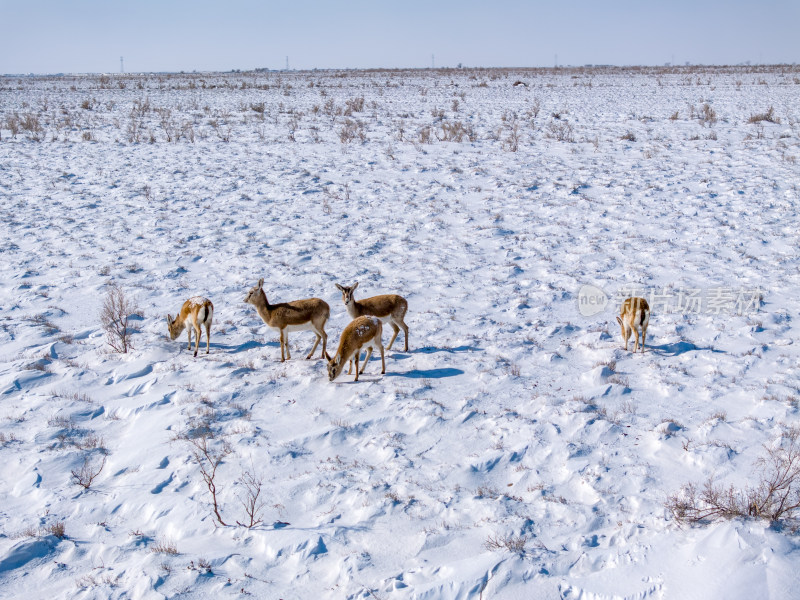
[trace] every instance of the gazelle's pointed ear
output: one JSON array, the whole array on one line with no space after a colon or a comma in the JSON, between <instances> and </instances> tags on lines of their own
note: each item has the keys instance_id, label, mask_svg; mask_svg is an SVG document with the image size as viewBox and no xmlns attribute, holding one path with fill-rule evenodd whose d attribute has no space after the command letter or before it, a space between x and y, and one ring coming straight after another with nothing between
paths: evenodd
<instances>
[{"instance_id":1,"label":"gazelle's pointed ear","mask_svg":"<svg viewBox=\"0 0 800 600\"><path fill-rule=\"evenodd\" d=\"M167 316L167 320L168 324L170 324L172 323L172 319L171 315L168 314Z\"/></svg>"},{"instance_id":2,"label":"gazelle's pointed ear","mask_svg":"<svg viewBox=\"0 0 800 600\"><path fill-rule=\"evenodd\" d=\"M337 283L335 285L337 288L338 289L344 293L345 291L344 287L341 285Z\"/></svg>"},{"instance_id":3,"label":"gazelle's pointed ear","mask_svg":"<svg viewBox=\"0 0 800 600\"><path fill-rule=\"evenodd\" d=\"M351 291L354 291L358 286L358 282L354 282L356 283L352 286Z\"/></svg>"},{"instance_id":4,"label":"gazelle's pointed ear","mask_svg":"<svg viewBox=\"0 0 800 600\"><path fill-rule=\"evenodd\" d=\"M257 287L260 288L263 286L264 279L262 278L260 278L257 284Z\"/></svg>"}]
</instances>

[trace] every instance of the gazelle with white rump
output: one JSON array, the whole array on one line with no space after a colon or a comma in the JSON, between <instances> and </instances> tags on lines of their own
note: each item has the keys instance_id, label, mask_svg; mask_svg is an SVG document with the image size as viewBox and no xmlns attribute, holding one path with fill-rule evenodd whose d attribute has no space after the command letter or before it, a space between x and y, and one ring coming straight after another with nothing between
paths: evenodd
<instances>
[{"instance_id":1,"label":"gazelle with white rump","mask_svg":"<svg viewBox=\"0 0 800 600\"><path fill-rule=\"evenodd\" d=\"M255 286L249 290L244 301L254 306L261 318L268 326L280 330L281 362L291 358L288 341L288 332L312 330L316 335L316 340L313 347L306 358L311 358L321 339L322 343L322 351L321 358L330 358L326 350L327 342L327 335L324 329L325 324L329 317L330 307L324 300L317 298L311 298L282 303L270 304L262 288L264 280L262 277Z\"/></svg>"},{"instance_id":2,"label":"gazelle with white rump","mask_svg":"<svg viewBox=\"0 0 800 600\"><path fill-rule=\"evenodd\" d=\"M345 362L349 360L350 366L348 374L352 373L353 361L355 359L355 381L358 381L359 374L363 372L372 354L373 348L377 347L380 351L382 367L381 373L385 375L385 365L384 348L382 342L382 323L379 318L370 316L360 316L349 323L343 330L337 351L334 357L329 360L328 367L329 380L333 381L342 372ZM367 345L367 353L363 364L359 372L359 357L361 349Z\"/></svg>"},{"instance_id":3,"label":"gazelle with white rump","mask_svg":"<svg viewBox=\"0 0 800 600\"><path fill-rule=\"evenodd\" d=\"M342 292L342 298L349 314L354 319L361 316L375 316L384 323L390 323L393 330L393 335L387 347L389 351L402 327L405 339L404 351L408 353L408 327L403 320L408 308L408 302L402 296L394 294L387 294L375 296L358 301L354 299L354 292L358 285L358 281L352 286L348 287L336 284L337 288Z\"/></svg>"},{"instance_id":4,"label":"gazelle with white rump","mask_svg":"<svg viewBox=\"0 0 800 600\"><path fill-rule=\"evenodd\" d=\"M195 333L195 347L194 356L197 357L199 343L201 335L201 325L206 328L207 348L208 355L210 347L210 330L212 322L214 308L212 302L207 298L196 296L185 301L179 314L173 319L171 315L167 315L168 331L171 339L175 340L185 328L188 335L188 349L191 350L192 329Z\"/></svg>"},{"instance_id":5,"label":"gazelle with white rump","mask_svg":"<svg viewBox=\"0 0 800 600\"><path fill-rule=\"evenodd\" d=\"M635 341L634 352L638 351L639 343L639 334L641 331L642 345L641 343L642 352L644 352L646 332L649 323L650 313L650 309L646 299L639 297L629 297L623 303L621 309L621 313L617 320L621 327L622 336L625 350L627 351L629 337L633 331Z\"/></svg>"}]
</instances>

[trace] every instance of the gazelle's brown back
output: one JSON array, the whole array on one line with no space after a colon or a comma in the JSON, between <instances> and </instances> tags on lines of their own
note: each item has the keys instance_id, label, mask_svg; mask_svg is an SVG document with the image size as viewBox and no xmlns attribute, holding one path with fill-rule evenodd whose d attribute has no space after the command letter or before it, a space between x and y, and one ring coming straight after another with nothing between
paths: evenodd
<instances>
[{"instance_id":1,"label":"gazelle's brown back","mask_svg":"<svg viewBox=\"0 0 800 600\"><path fill-rule=\"evenodd\" d=\"M379 317L386 317L392 315L403 316L406 312L408 307L408 303L402 296L395 294L384 294L360 300L359 304L365 308L367 313Z\"/></svg>"},{"instance_id":2,"label":"gazelle's brown back","mask_svg":"<svg viewBox=\"0 0 800 600\"><path fill-rule=\"evenodd\" d=\"M644 298L638 297L630 297L623 302L620 315L622 320L632 326L641 326L647 319L649 315L650 309L648 302Z\"/></svg>"}]
</instances>

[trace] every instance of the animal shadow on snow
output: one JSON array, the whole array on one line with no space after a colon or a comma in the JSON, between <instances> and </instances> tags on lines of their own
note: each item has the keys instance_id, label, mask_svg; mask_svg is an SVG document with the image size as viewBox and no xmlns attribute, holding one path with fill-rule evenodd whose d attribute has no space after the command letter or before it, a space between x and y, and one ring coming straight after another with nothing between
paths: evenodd
<instances>
[{"instance_id":1,"label":"animal shadow on snow","mask_svg":"<svg viewBox=\"0 0 800 600\"><path fill-rule=\"evenodd\" d=\"M217 348L222 351L233 354L235 354L255 349L270 347L279 347L279 342L262 342L255 340L251 340L241 344L231 345L211 343L211 348Z\"/></svg>"},{"instance_id":2,"label":"animal shadow on snow","mask_svg":"<svg viewBox=\"0 0 800 600\"><path fill-rule=\"evenodd\" d=\"M677 356L694 351L698 352L703 351L709 351L713 353L726 353L722 350L719 350L709 346L707 347L701 347L687 341L680 341L678 342L670 343L657 346L655 345L648 345L647 348L657 354L665 356Z\"/></svg>"},{"instance_id":3,"label":"animal shadow on snow","mask_svg":"<svg viewBox=\"0 0 800 600\"><path fill-rule=\"evenodd\" d=\"M464 371L456 368L435 368L433 369L413 370L405 372L391 373L386 373L386 377L399 377L419 379L425 378L430 379L435 379L451 377L464 374Z\"/></svg>"},{"instance_id":4,"label":"animal shadow on snow","mask_svg":"<svg viewBox=\"0 0 800 600\"><path fill-rule=\"evenodd\" d=\"M387 373L387 376L400 377L419 379L437 379L457 376L464 374L464 370L450 367L445 368L423 369L415 369L407 372ZM460 346L452 348L427 346L413 351L413 353L428 354L443 352L450 353L473 352L482 351L481 348L474 346ZM399 355L393 355L392 358L398 360L409 358L411 353L406 353Z\"/></svg>"},{"instance_id":5,"label":"animal shadow on snow","mask_svg":"<svg viewBox=\"0 0 800 600\"><path fill-rule=\"evenodd\" d=\"M438 379L452 377L464 374L463 370L446 366L445 368L422 369L415 369L404 372L386 372L385 377L399 377L417 379ZM408 352L397 352L386 356L394 360L404 360L410 358L413 353L431 354L441 352L451 353L481 351L481 348L472 346L461 346L453 348L442 348L429 346ZM366 375L369 381L369 373L360 374L360 379ZM373 353L371 362L376 359Z\"/></svg>"}]
</instances>

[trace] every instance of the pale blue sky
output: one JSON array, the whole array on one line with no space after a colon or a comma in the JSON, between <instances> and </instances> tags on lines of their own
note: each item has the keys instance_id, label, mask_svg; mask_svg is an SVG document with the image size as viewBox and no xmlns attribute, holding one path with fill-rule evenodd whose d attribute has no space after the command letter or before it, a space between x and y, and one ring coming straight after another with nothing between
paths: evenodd
<instances>
[{"instance_id":1,"label":"pale blue sky","mask_svg":"<svg viewBox=\"0 0 800 600\"><path fill-rule=\"evenodd\" d=\"M673 61L677 64L795 63L800 61L800 0L728 1L574 0L543 2L538 1L410 0L391 2L356 0L296 0L280 2L247 0L210 1L204 0L0 0L0 73L120 72L120 56L124 56L126 72L252 69L258 67L284 69L287 55L292 69L331 68L430 67L433 54L436 66L553 66L557 54L559 64L659 65Z\"/></svg>"}]
</instances>

